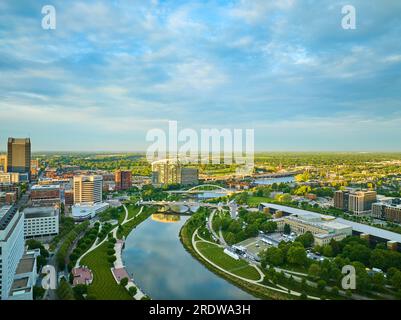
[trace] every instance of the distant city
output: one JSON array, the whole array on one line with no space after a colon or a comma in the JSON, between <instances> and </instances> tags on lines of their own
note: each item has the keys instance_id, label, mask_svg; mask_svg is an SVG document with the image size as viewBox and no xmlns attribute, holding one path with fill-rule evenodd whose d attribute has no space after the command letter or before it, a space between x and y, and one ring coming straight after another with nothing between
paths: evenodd
<instances>
[{"instance_id":1,"label":"distant city","mask_svg":"<svg viewBox=\"0 0 401 320\"><path fill-rule=\"evenodd\" d=\"M176 250L186 250L198 260L196 267L207 266L218 273L209 273L205 283L216 281L220 277L235 281L237 298L244 297L241 289L247 288L248 293L256 292L266 298L283 299L396 299L400 298L401 254L401 154L305 153L261 153L256 155L254 173L239 176L235 164L183 164L175 158L148 163L144 154L78 154L51 154L32 156L30 138L8 138L7 153L0 155L0 297L5 300L62 299L157 299L164 295L152 297L154 288L142 280L130 263L126 266L124 248L131 245L131 233L135 238L137 226L169 223L180 224L180 240L175 245ZM342 282L344 265L356 269L356 287L344 287ZM199 298L195 292L189 292L190 297ZM151 259L158 259L155 251ZM171 300L184 297L170 296Z\"/></svg>"}]
</instances>

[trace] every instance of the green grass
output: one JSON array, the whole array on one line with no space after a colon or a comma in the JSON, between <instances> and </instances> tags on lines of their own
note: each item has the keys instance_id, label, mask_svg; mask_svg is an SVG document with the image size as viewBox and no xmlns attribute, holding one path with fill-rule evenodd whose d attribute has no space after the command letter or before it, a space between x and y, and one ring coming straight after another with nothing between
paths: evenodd
<instances>
[{"instance_id":1,"label":"green grass","mask_svg":"<svg viewBox=\"0 0 401 320\"><path fill-rule=\"evenodd\" d=\"M132 205L126 205L126 206L128 210L128 219L131 219L132 218L139 212L140 208L140 207ZM125 214L125 209L124 211L124 216ZM145 208L144 209L145 211Z\"/></svg>"},{"instance_id":2,"label":"green grass","mask_svg":"<svg viewBox=\"0 0 401 320\"><path fill-rule=\"evenodd\" d=\"M271 200L270 198L264 197L250 196L247 201L247 204L251 207L257 207L260 203L265 202L270 202Z\"/></svg>"},{"instance_id":3,"label":"green grass","mask_svg":"<svg viewBox=\"0 0 401 320\"><path fill-rule=\"evenodd\" d=\"M107 260L107 242L106 242L83 258L81 264L88 266L92 270L94 278L92 283L88 289L88 295L94 296L99 300L132 300L132 298L129 294L127 290L121 286L117 284L111 272L110 266Z\"/></svg>"},{"instance_id":4,"label":"green grass","mask_svg":"<svg viewBox=\"0 0 401 320\"><path fill-rule=\"evenodd\" d=\"M196 245L200 252L204 255L210 260L227 271L239 276L252 280L259 280L260 276L257 270L253 267L249 265L246 261L242 260L236 260L232 258L223 252L223 248L217 246L209 243L202 242L198 242Z\"/></svg>"}]
</instances>

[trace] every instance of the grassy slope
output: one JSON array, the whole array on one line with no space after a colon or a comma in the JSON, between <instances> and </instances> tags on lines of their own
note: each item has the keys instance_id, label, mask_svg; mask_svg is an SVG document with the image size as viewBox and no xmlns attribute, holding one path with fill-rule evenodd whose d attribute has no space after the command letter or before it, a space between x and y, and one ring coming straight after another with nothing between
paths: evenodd
<instances>
[{"instance_id":1,"label":"grassy slope","mask_svg":"<svg viewBox=\"0 0 401 320\"><path fill-rule=\"evenodd\" d=\"M224 253L222 248L212 244L203 242L204 243L197 243L197 248L209 259L221 267L230 272L242 277L252 280L259 280L260 276L256 269L243 260L236 260L232 258Z\"/></svg>"},{"instance_id":2,"label":"grassy slope","mask_svg":"<svg viewBox=\"0 0 401 320\"><path fill-rule=\"evenodd\" d=\"M99 300L131 300L132 298L129 294L126 289L116 283L114 278L112 275L109 264L107 260L107 242L106 242L83 258L82 264L88 266L92 270L94 277L93 283L89 286L88 290L88 294L94 296Z\"/></svg>"},{"instance_id":3,"label":"grassy slope","mask_svg":"<svg viewBox=\"0 0 401 320\"><path fill-rule=\"evenodd\" d=\"M203 264L207 268L219 276L244 290L249 293L261 299L286 300L290 299L288 295L277 292L272 291L262 287L255 285L249 283L234 277L230 276L207 263L197 254L193 248L191 243L192 235L189 231L187 227L188 220L181 230L180 235L180 239L185 249L195 258Z\"/></svg>"}]
</instances>

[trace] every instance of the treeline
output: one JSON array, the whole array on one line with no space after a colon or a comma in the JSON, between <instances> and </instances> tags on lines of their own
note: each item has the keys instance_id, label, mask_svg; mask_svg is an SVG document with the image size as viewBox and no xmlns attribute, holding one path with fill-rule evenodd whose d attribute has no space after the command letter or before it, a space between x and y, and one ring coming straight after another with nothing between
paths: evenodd
<instances>
[{"instance_id":1,"label":"treeline","mask_svg":"<svg viewBox=\"0 0 401 320\"><path fill-rule=\"evenodd\" d=\"M239 216L237 220L232 219L228 216L221 217L217 216L214 219L213 223L213 227L216 231L220 229L223 231L224 237L227 243L231 245L242 241L249 238L257 236L259 234L259 230L265 233L269 233L274 232L277 228L277 223L271 220L271 216L260 212L249 212L245 209L241 208L239 211Z\"/></svg>"},{"instance_id":2,"label":"treeline","mask_svg":"<svg viewBox=\"0 0 401 320\"><path fill-rule=\"evenodd\" d=\"M384 244L379 244L374 247L370 247L369 243L365 240L358 237L348 237L340 241L332 240L329 245L321 246L315 246L312 250L316 253L327 257L322 261L316 261L308 258L306 248L311 246L313 237L309 232L299 237L292 243L281 242L278 247L270 247L261 254L261 263L263 267L270 266L280 267L287 266L292 266L306 271L311 278L319 280L331 285L340 287L343 276L341 271L344 265L353 265L356 271L356 275L357 291L364 293L386 291L386 286L390 286L397 296L401 294L401 253L396 251L388 250ZM384 272L374 272L370 270L374 268L380 269ZM387 272L387 278L383 273Z\"/></svg>"},{"instance_id":3,"label":"treeline","mask_svg":"<svg viewBox=\"0 0 401 320\"><path fill-rule=\"evenodd\" d=\"M90 222L86 221L77 225L66 235L60 248L56 255L56 260L59 268L62 269L65 267L66 259L70 248L73 243L81 233L85 231L88 227Z\"/></svg>"}]
</instances>

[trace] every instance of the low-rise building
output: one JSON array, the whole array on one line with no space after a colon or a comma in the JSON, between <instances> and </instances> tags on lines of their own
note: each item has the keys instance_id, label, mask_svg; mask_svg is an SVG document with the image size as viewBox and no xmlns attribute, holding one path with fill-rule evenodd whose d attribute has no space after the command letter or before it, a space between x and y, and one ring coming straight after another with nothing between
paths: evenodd
<instances>
[{"instance_id":1,"label":"low-rise building","mask_svg":"<svg viewBox=\"0 0 401 320\"><path fill-rule=\"evenodd\" d=\"M82 203L80 204L76 204L71 207L72 215L73 218L77 221L82 221L84 220L93 218L98 214L104 211L109 207L109 203Z\"/></svg>"},{"instance_id":2,"label":"low-rise building","mask_svg":"<svg viewBox=\"0 0 401 320\"><path fill-rule=\"evenodd\" d=\"M17 200L17 194L14 190L14 192L1 192L0 190L0 205L13 205Z\"/></svg>"},{"instance_id":3,"label":"low-rise building","mask_svg":"<svg viewBox=\"0 0 401 320\"><path fill-rule=\"evenodd\" d=\"M31 238L53 236L59 234L59 209L55 207L34 207L30 208L26 208L24 211L24 232L25 238Z\"/></svg>"},{"instance_id":4,"label":"low-rise building","mask_svg":"<svg viewBox=\"0 0 401 320\"><path fill-rule=\"evenodd\" d=\"M55 205L60 203L60 185L34 185L31 189L31 200L33 205L38 206L50 206Z\"/></svg>"},{"instance_id":5,"label":"low-rise building","mask_svg":"<svg viewBox=\"0 0 401 320\"><path fill-rule=\"evenodd\" d=\"M320 214L309 211L267 203L262 203L259 208L263 212L267 207L269 212L274 213L277 211L283 212L285 216L273 220L277 223L278 231L283 231L286 224L289 225L292 231L299 235L310 232L314 235L315 245L324 245L329 243L332 239L339 241L352 234L352 227L339 222L334 217Z\"/></svg>"}]
</instances>

